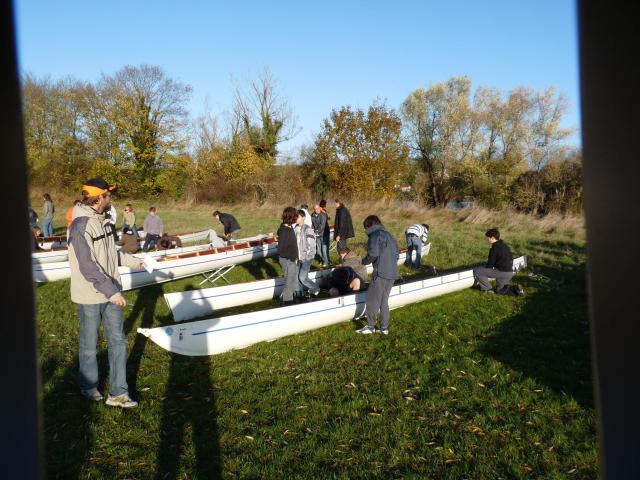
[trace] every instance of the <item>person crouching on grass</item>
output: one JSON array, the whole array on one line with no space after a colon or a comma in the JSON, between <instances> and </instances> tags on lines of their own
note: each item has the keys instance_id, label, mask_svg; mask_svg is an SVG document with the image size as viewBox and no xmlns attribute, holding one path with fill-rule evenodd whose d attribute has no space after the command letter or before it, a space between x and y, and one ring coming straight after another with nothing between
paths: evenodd
<instances>
[{"instance_id":1,"label":"person crouching on grass","mask_svg":"<svg viewBox=\"0 0 640 480\"><path fill-rule=\"evenodd\" d=\"M298 216L297 210L293 207L289 206L284 209L282 216L282 222L277 232L278 242L277 252L279 257L279 262L282 269L285 280L285 287L282 296L281 306L289 305L293 303L294 295L298 285L298 249L296 237L294 229Z\"/></svg>"},{"instance_id":2,"label":"person crouching on grass","mask_svg":"<svg viewBox=\"0 0 640 480\"><path fill-rule=\"evenodd\" d=\"M398 267L399 249L396 240L383 226L380 219L375 215L370 215L362 222L368 237L367 255L362 261L363 265L373 264L372 280L366 292L366 307L367 325L356 332L366 334L376 333L376 316L380 311L380 333L388 334L390 313L388 301L391 289L397 276Z\"/></svg>"},{"instance_id":3,"label":"person crouching on grass","mask_svg":"<svg viewBox=\"0 0 640 480\"><path fill-rule=\"evenodd\" d=\"M514 276L513 265L513 256L508 246L504 241L500 239L500 233L497 228L493 228L486 231L485 236L487 241L491 246L489 253L487 262L484 267L474 267L473 274L480 291L490 293L495 293L489 279L496 278L496 290L499 294L506 287L510 279Z\"/></svg>"},{"instance_id":4,"label":"person crouching on grass","mask_svg":"<svg viewBox=\"0 0 640 480\"><path fill-rule=\"evenodd\" d=\"M69 261L71 273L71 299L77 306L79 325L79 375L81 393L93 401L100 401L104 398L98 390L98 364L96 356L99 328L102 323L108 346L109 372L109 394L105 404L124 408L136 407L138 403L130 398L126 378L127 338L123 331L125 299L121 294L122 286L118 269L119 264L136 269L144 267L140 260L115 248L115 230L105 223L105 212L109 207L112 193L118 186L108 184L103 178L93 178L82 186L82 205L74 208L73 219L69 231Z\"/></svg>"}]
</instances>

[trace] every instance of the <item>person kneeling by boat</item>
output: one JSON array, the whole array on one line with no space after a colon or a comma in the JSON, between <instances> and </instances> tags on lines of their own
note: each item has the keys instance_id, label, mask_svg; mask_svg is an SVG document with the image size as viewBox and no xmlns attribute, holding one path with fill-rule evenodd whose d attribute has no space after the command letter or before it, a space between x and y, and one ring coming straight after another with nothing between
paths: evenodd
<instances>
[{"instance_id":1,"label":"person kneeling by boat","mask_svg":"<svg viewBox=\"0 0 640 480\"><path fill-rule=\"evenodd\" d=\"M508 246L504 241L500 239L500 231L496 228L492 228L486 231L485 236L487 241L491 246L487 261L484 267L476 267L472 270L480 292L495 293L490 282L490 278L496 279L496 292L500 293L508 284L509 280L514 276L513 265L513 256Z\"/></svg>"},{"instance_id":2,"label":"person kneeling by boat","mask_svg":"<svg viewBox=\"0 0 640 480\"><path fill-rule=\"evenodd\" d=\"M299 284L297 289L298 297L303 298L305 287L313 296L318 295L320 290L317 284L309 278L309 272L311 263L315 256L316 246L316 236L312 226L305 221L307 215L305 209L299 209L297 215L295 229L298 251L298 274Z\"/></svg>"},{"instance_id":3,"label":"person kneeling by boat","mask_svg":"<svg viewBox=\"0 0 640 480\"><path fill-rule=\"evenodd\" d=\"M367 290L366 297L366 306L367 326L357 330L357 333L368 334L376 332L375 326L377 313L380 312L380 332L388 335L390 313L388 301L391 290L397 277L399 252L398 244L393 236L384 228L379 217L370 214L363 222L363 226L368 237L367 255L362 261L363 265L373 264L372 280Z\"/></svg>"},{"instance_id":4,"label":"person kneeling by boat","mask_svg":"<svg viewBox=\"0 0 640 480\"><path fill-rule=\"evenodd\" d=\"M115 242L115 244L122 247L121 250L126 253L131 254L136 253L138 249L138 242L133 230L128 227L123 229L122 235L120 240Z\"/></svg>"},{"instance_id":5,"label":"person kneeling by boat","mask_svg":"<svg viewBox=\"0 0 640 480\"><path fill-rule=\"evenodd\" d=\"M179 236L173 235L169 235L164 232L162 236L158 242L158 250L164 250L182 247L182 242Z\"/></svg>"},{"instance_id":6,"label":"person kneeling by boat","mask_svg":"<svg viewBox=\"0 0 640 480\"><path fill-rule=\"evenodd\" d=\"M298 249L294 227L298 216L295 208L290 206L284 209L282 216L282 222L277 232L278 242L277 252L279 257L279 262L282 269L285 280L285 287L282 296L282 305L288 305L293 303L294 293L298 284Z\"/></svg>"}]
</instances>

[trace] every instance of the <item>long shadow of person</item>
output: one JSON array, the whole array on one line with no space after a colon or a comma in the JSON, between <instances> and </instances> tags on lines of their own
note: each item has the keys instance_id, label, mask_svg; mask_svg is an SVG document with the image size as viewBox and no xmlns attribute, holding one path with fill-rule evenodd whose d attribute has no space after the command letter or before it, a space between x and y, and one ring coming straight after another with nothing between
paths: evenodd
<instances>
[{"instance_id":1,"label":"long shadow of person","mask_svg":"<svg viewBox=\"0 0 640 480\"><path fill-rule=\"evenodd\" d=\"M140 327L145 328L150 328L153 324L157 303L163 292L162 285L155 284L139 290L136 300L131 311L125 320L123 328L125 335L129 333L135 324L138 317L141 316ZM130 350L127 363L127 379L129 388L129 392L134 398L138 398L137 385L137 379L141 361L147 341L146 337L138 333L135 338L134 343Z\"/></svg>"},{"instance_id":2,"label":"long shadow of person","mask_svg":"<svg viewBox=\"0 0 640 480\"><path fill-rule=\"evenodd\" d=\"M158 469L156 473L156 479L170 480L178 478L181 469L191 478L222 479L222 474L217 417L212 379L212 365L209 357L188 357L172 354L170 370L163 407L160 436L160 441L157 457ZM188 458L183 455L190 432L195 452L195 464L184 462L181 466L181 460Z\"/></svg>"},{"instance_id":3,"label":"long shadow of person","mask_svg":"<svg viewBox=\"0 0 640 480\"><path fill-rule=\"evenodd\" d=\"M525 305L518 314L500 323L480 348L481 352L494 358L529 377L537 380L559 393L569 394L584 407L593 407L592 385L586 299L586 277L585 266L561 262L556 262L553 267L545 266L533 266L538 273L518 278L518 282L524 286L526 292L534 289L534 293L525 297Z\"/></svg>"},{"instance_id":4,"label":"long shadow of person","mask_svg":"<svg viewBox=\"0 0 640 480\"><path fill-rule=\"evenodd\" d=\"M102 407L101 402L95 402L80 395L80 388L78 382L78 367L77 362L73 362L66 367L60 375L56 373L64 359L50 358L41 365L42 385L45 386L54 381L54 387L43 395L43 411L44 425L43 432L47 470L47 477L55 479L77 479L86 476L83 470L94 442L94 434L92 428L86 426L92 424L97 414L97 409ZM106 360L106 351L102 350L97 355L100 371L104 371ZM104 391L104 378L102 375L100 391Z\"/></svg>"},{"instance_id":5,"label":"long shadow of person","mask_svg":"<svg viewBox=\"0 0 640 480\"><path fill-rule=\"evenodd\" d=\"M279 275L278 270L276 270L272 264L269 259L260 259L247 262L242 264L242 267L248 271L252 275L254 279L259 280L270 278L274 277Z\"/></svg>"}]
</instances>

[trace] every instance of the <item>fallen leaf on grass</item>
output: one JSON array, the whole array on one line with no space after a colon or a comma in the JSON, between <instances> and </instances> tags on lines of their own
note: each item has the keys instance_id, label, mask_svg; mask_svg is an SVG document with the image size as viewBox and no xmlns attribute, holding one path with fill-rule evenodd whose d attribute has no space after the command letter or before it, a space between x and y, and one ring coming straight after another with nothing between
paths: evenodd
<instances>
[{"instance_id":1,"label":"fallen leaf on grass","mask_svg":"<svg viewBox=\"0 0 640 480\"><path fill-rule=\"evenodd\" d=\"M530 473L534 471L530 466L526 465L524 465L523 468L527 473Z\"/></svg>"},{"instance_id":2,"label":"fallen leaf on grass","mask_svg":"<svg viewBox=\"0 0 640 480\"><path fill-rule=\"evenodd\" d=\"M567 472L568 474L572 474L576 472L577 470L578 469L574 468L572 469Z\"/></svg>"},{"instance_id":3,"label":"fallen leaf on grass","mask_svg":"<svg viewBox=\"0 0 640 480\"><path fill-rule=\"evenodd\" d=\"M381 413L375 412L370 412L369 415L374 416L381 416Z\"/></svg>"},{"instance_id":4,"label":"fallen leaf on grass","mask_svg":"<svg viewBox=\"0 0 640 480\"><path fill-rule=\"evenodd\" d=\"M146 388L143 388L139 391L149 391L150 389L149 387L144 387Z\"/></svg>"},{"instance_id":5,"label":"fallen leaf on grass","mask_svg":"<svg viewBox=\"0 0 640 480\"><path fill-rule=\"evenodd\" d=\"M252 441L255 439L251 436L246 435L245 438L251 441Z\"/></svg>"},{"instance_id":6,"label":"fallen leaf on grass","mask_svg":"<svg viewBox=\"0 0 640 480\"><path fill-rule=\"evenodd\" d=\"M479 382L476 384L482 388L486 388L487 387L483 384Z\"/></svg>"},{"instance_id":7,"label":"fallen leaf on grass","mask_svg":"<svg viewBox=\"0 0 640 480\"><path fill-rule=\"evenodd\" d=\"M240 410L243 415L249 415L249 412L246 410L242 409Z\"/></svg>"}]
</instances>

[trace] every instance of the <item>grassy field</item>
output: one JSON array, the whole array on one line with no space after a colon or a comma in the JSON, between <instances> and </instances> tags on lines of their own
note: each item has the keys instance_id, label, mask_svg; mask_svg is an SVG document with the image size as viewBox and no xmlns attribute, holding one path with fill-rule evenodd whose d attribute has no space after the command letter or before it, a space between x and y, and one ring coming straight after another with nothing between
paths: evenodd
<instances>
[{"instance_id":1,"label":"grassy field","mask_svg":"<svg viewBox=\"0 0 640 480\"><path fill-rule=\"evenodd\" d=\"M162 293L196 287L201 279L194 277L126 293L125 327L129 338L128 378L131 394L140 401L140 407L126 412L81 398L77 385L77 315L70 301L68 281L36 285L47 470L48 478L189 479L234 478L423 478L478 479L537 478L597 478L596 419L593 406L585 286L585 245L581 219L554 217L539 219L511 213L470 210L459 213L423 210L411 204L349 204L358 236L353 243L361 252L366 239L360 222L368 213L377 213L403 246L402 228L417 221L430 223L432 248L426 262L440 270L481 262L488 252L482 235L487 228L498 225L515 254L529 254L529 269L515 278L525 288L525 298L502 297L466 290L392 311L390 336L359 336L353 332L361 323L349 322L212 357L191 358L172 355L136 333L136 328L162 325L172 321ZM276 230L282 207L156 205L168 232L177 233L221 226L210 218L214 208L236 214L245 236ZM271 259L237 267L229 277L237 282L279 274L278 262ZM101 373L107 371L106 343L101 341ZM149 205L134 204L141 218ZM404 277L415 274L401 267ZM55 222L61 227L63 210Z\"/></svg>"}]
</instances>

